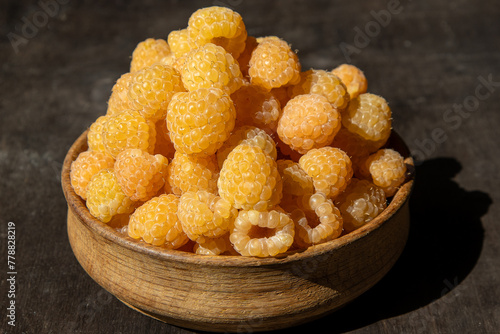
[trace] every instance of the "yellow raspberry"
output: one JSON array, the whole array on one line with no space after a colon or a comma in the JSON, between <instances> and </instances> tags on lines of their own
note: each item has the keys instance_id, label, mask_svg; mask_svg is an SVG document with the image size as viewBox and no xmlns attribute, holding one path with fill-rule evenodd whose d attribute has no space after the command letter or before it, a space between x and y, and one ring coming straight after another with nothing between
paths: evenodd
<instances>
[{"instance_id":1,"label":"yellow raspberry","mask_svg":"<svg viewBox=\"0 0 500 334\"><path fill-rule=\"evenodd\" d=\"M159 61L163 58L167 56L171 53L169 46L166 41L162 39L157 39L149 38L138 44L133 52L130 67L130 72L132 73L141 70L150 66Z\"/></svg>"},{"instance_id":2,"label":"yellow raspberry","mask_svg":"<svg viewBox=\"0 0 500 334\"><path fill-rule=\"evenodd\" d=\"M172 52L176 58L179 58L192 50L197 48L202 45L198 45L194 40L190 38L189 33L187 29L182 29L180 30L171 31L168 36L168 43Z\"/></svg>"},{"instance_id":3,"label":"yellow raspberry","mask_svg":"<svg viewBox=\"0 0 500 334\"><path fill-rule=\"evenodd\" d=\"M233 103L228 95L220 89L214 88L207 89L203 88L190 92L183 92L175 94L168 108L167 119L167 127L169 131L170 137L176 149L181 152L187 154L194 154L207 156L215 153L229 136L234 127L236 114Z\"/></svg>"},{"instance_id":4,"label":"yellow raspberry","mask_svg":"<svg viewBox=\"0 0 500 334\"><path fill-rule=\"evenodd\" d=\"M311 245L322 243L336 238L342 233L342 219L338 211L331 200L327 199L325 195L321 193L314 194L314 188L313 179L301 168L299 164L289 160L278 160L278 168L283 179L283 198L280 204L286 211L295 223L295 244L300 248L305 248Z\"/></svg>"},{"instance_id":5,"label":"yellow raspberry","mask_svg":"<svg viewBox=\"0 0 500 334\"><path fill-rule=\"evenodd\" d=\"M115 158L118 154L126 149L133 148L137 148L149 153L152 153L154 150L156 134L154 123L145 119L138 111L129 110L121 113L115 116L109 116L103 127L102 135L103 137L103 142L106 152Z\"/></svg>"},{"instance_id":6,"label":"yellow raspberry","mask_svg":"<svg viewBox=\"0 0 500 334\"><path fill-rule=\"evenodd\" d=\"M181 81L180 74L173 68L166 65L156 64L134 73L132 80L129 87L128 96L130 102L131 108L140 112L145 118L154 122L164 118L166 114L168 105L175 93L185 91Z\"/></svg>"},{"instance_id":7,"label":"yellow raspberry","mask_svg":"<svg viewBox=\"0 0 500 334\"><path fill-rule=\"evenodd\" d=\"M364 93L353 99L350 103L347 109L342 116L342 123L345 128L367 140L374 141L388 140L391 130L391 111L385 99L376 95L368 93Z\"/></svg>"},{"instance_id":8,"label":"yellow raspberry","mask_svg":"<svg viewBox=\"0 0 500 334\"><path fill-rule=\"evenodd\" d=\"M290 84L297 84L300 80L300 75L301 67L297 56L286 42L274 36L257 39L258 45L253 52L250 61L249 74L252 83L263 87L268 90Z\"/></svg>"},{"instance_id":9,"label":"yellow raspberry","mask_svg":"<svg viewBox=\"0 0 500 334\"><path fill-rule=\"evenodd\" d=\"M242 143L258 146L275 161L277 157L276 145L273 139L262 129L252 126L243 126L238 128L237 128L225 142L217 152L217 158L218 166L221 168L229 153L237 146Z\"/></svg>"},{"instance_id":10,"label":"yellow raspberry","mask_svg":"<svg viewBox=\"0 0 500 334\"><path fill-rule=\"evenodd\" d=\"M230 94L240 88L243 83L242 75L238 64L231 55L221 47L211 43L208 43L200 47L189 52L186 56L185 62L181 69L182 82L188 91L194 91L203 88L219 88Z\"/></svg>"},{"instance_id":11,"label":"yellow raspberry","mask_svg":"<svg viewBox=\"0 0 500 334\"><path fill-rule=\"evenodd\" d=\"M206 191L202 190L195 192L190 191L183 194L180 199L178 211L178 216L181 222L183 229L191 240L203 242L207 238L214 238L222 236L228 232L237 214L237 210L231 207L230 203L218 196Z\"/></svg>"},{"instance_id":12,"label":"yellow raspberry","mask_svg":"<svg viewBox=\"0 0 500 334\"><path fill-rule=\"evenodd\" d=\"M178 151L175 154L173 159L168 167L168 178L165 187L166 192L171 192L179 196L186 192L191 191L205 190L212 193L217 193L217 181L219 174L219 170L214 156L200 157L185 154Z\"/></svg>"},{"instance_id":13,"label":"yellow raspberry","mask_svg":"<svg viewBox=\"0 0 500 334\"><path fill-rule=\"evenodd\" d=\"M164 156L169 159L174 158L175 148L170 138L169 133L165 119L161 119L155 123L156 139L155 145L154 154L160 154Z\"/></svg>"},{"instance_id":14,"label":"yellow raspberry","mask_svg":"<svg viewBox=\"0 0 500 334\"><path fill-rule=\"evenodd\" d=\"M76 194L78 194L82 199L86 200L86 194L87 186L93 175L97 174L100 170L105 169L113 168L115 160L110 156L108 154L97 151L86 151L79 154L76 160L72 162L70 170L70 176L71 184Z\"/></svg>"},{"instance_id":15,"label":"yellow raspberry","mask_svg":"<svg viewBox=\"0 0 500 334\"><path fill-rule=\"evenodd\" d=\"M204 238L203 242L199 241L196 242L193 248L194 253L201 255L240 255L233 248L229 239L229 233L227 233L221 237L215 238Z\"/></svg>"},{"instance_id":16,"label":"yellow raspberry","mask_svg":"<svg viewBox=\"0 0 500 334\"><path fill-rule=\"evenodd\" d=\"M237 33L233 38L218 37L211 40L210 42L216 45L223 47L226 51L232 55L235 60L241 55L244 50L246 45L247 33L246 28L243 21L241 21L238 26Z\"/></svg>"},{"instance_id":17,"label":"yellow raspberry","mask_svg":"<svg viewBox=\"0 0 500 334\"><path fill-rule=\"evenodd\" d=\"M193 13L189 19L187 28L190 38L196 41L197 44L202 45L208 43L213 43L223 47L236 58L241 54L245 47L245 41L247 37L247 32L244 24L241 15L228 8L224 7L213 6L200 9Z\"/></svg>"},{"instance_id":18,"label":"yellow raspberry","mask_svg":"<svg viewBox=\"0 0 500 334\"><path fill-rule=\"evenodd\" d=\"M187 54L186 54L178 58L176 58L173 62L172 67L178 71L180 73L182 73L182 69L183 69L188 59Z\"/></svg>"},{"instance_id":19,"label":"yellow raspberry","mask_svg":"<svg viewBox=\"0 0 500 334\"><path fill-rule=\"evenodd\" d=\"M229 154L222 167L218 181L218 188L220 196L228 201L237 209L264 211L276 205L280 202L282 195L282 181L277 168L275 160L263 151L260 147L242 143L234 148Z\"/></svg>"},{"instance_id":20,"label":"yellow raspberry","mask_svg":"<svg viewBox=\"0 0 500 334\"><path fill-rule=\"evenodd\" d=\"M177 70L174 65L177 59L174 53L171 53L169 54L158 61L158 64L164 65L172 67Z\"/></svg>"},{"instance_id":21,"label":"yellow raspberry","mask_svg":"<svg viewBox=\"0 0 500 334\"><path fill-rule=\"evenodd\" d=\"M86 204L90 214L105 223L109 222L113 216L118 214L129 213L133 211L133 201L124 194L112 169L103 169L93 176L87 186L87 190L86 195L87 199Z\"/></svg>"},{"instance_id":22,"label":"yellow raspberry","mask_svg":"<svg viewBox=\"0 0 500 334\"><path fill-rule=\"evenodd\" d=\"M300 74L301 79L298 84L289 87L290 91L290 95L292 98L303 94L318 94L326 97L333 107L341 111L345 109L349 103L350 98L346 87L339 78L330 72L322 70L315 70L311 69Z\"/></svg>"},{"instance_id":23,"label":"yellow raspberry","mask_svg":"<svg viewBox=\"0 0 500 334\"><path fill-rule=\"evenodd\" d=\"M282 141L296 151L303 154L313 148L319 148L330 144L341 127L340 113L329 103L326 97L316 94L304 94L296 97L289 101L284 109L278 124L277 133Z\"/></svg>"},{"instance_id":24,"label":"yellow raspberry","mask_svg":"<svg viewBox=\"0 0 500 334\"><path fill-rule=\"evenodd\" d=\"M367 89L367 80L364 74L360 69L355 66L348 64L343 64L332 70L332 73L339 77L345 85L349 94L351 99L355 98L361 94L366 93Z\"/></svg>"},{"instance_id":25,"label":"yellow raspberry","mask_svg":"<svg viewBox=\"0 0 500 334\"><path fill-rule=\"evenodd\" d=\"M171 249L177 249L188 242L187 235L183 232L181 223L177 215L179 200L177 196L170 194L168 195L164 194L157 197L154 197L136 209L130 218L128 229L128 235L136 240L140 238L147 243Z\"/></svg>"},{"instance_id":26,"label":"yellow raspberry","mask_svg":"<svg viewBox=\"0 0 500 334\"><path fill-rule=\"evenodd\" d=\"M329 147L323 147L318 149L312 149L300 158L299 163L301 167L313 180L314 187L316 191L322 193L330 198L334 198L344 190L348 184L353 174L352 164L350 159L345 152L337 148Z\"/></svg>"},{"instance_id":27,"label":"yellow raspberry","mask_svg":"<svg viewBox=\"0 0 500 334\"><path fill-rule=\"evenodd\" d=\"M276 131L278 121L281 115L281 107L278 99L272 94L259 86L249 84L245 84L231 95L231 98L234 104L236 112L236 126L248 125L252 125L266 130L270 133Z\"/></svg>"},{"instance_id":28,"label":"yellow raspberry","mask_svg":"<svg viewBox=\"0 0 500 334\"><path fill-rule=\"evenodd\" d=\"M330 146L340 148L345 152L352 158L357 159L361 157L366 156L376 151L386 143L386 139L375 141L367 140L360 136L355 133L351 132L342 126L339 131L334 138Z\"/></svg>"},{"instance_id":29,"label":"yellow raspberry","mask_svg":"<svg viewBox=\"0 0 500 334\"><path fill-rule=\"evenodd\" d=\"M369 156L366 160L361 162L360 171L363 176L371 179L374 184L382 188L387 197L393 196L397 191L399 187L405 180L407 168L403 158L400 153L392 149L382 149Z\"/></svg>"},{"instance_id":30,"label":"yellow raspberry","mask_svg":"<svg viewBox=\"0 0 500 334\"><path fill-rule=\"evenodd\" d=\"M234 227L230 235L230 240L237 252L244 256L251 256L262 257L275 256L285 252L290 248L293 243L295 233L294 224L288 215L280 210L274 210L261 212L254 210L241 210L234 223Z\"/></svg>"},{"instance_id":31,"label":"yellow raspberry","mask_svg":"<svg viewBox=\"0 0 500 334\"><path fill-rule=\"evenodd\" d=\"M101 116L91 125L88 133L87 134L87 141L89 150L102 152L106 152L103 140L103 133L104 125L111 116Z\"/></svg>"},{"instance_id":32,"label":"yellow raspberry","mask_svg":"<svg viewBox=\"0 0 500 334\"><path fill-rule=\"evenodd\" d=\"M248 36L246 39L245 43L245 47L241 54L237 57L237 61L240 67L240 69L244 78L249 78L248 72L249 68L249 64L252 54L254 50L257 46L258 45L257 40L256 38L252 36Z\"/></svg>"},{"instance_id":33,"label":"yellow raspberry","mask_svg":"<svg viewBox=\"0 0 500 334\"><path fill-rule=\"evenodd\" d=\"M353 178L351 182L344 192L336 198L335 202L343 218L344 225L344 229L346 232L350 232L366 224L377 216L386 208L387 204L384 191L369 181L365 180L360 180Z\"/></svg>"},{"instance_id":34,"label":"yellow raspberry","mask_svg":"<svg viewBox=\"0 0 500 334\"><path fill-rule=\"evenodd\" d=\"M247 33L246 28L242 20L239 25L237 35L233 38L228 39L223 37L217 38L212 39L212 43L222 47L236 59L241 55L245 48L246 44L246 40L248 36Z\"/></svg>"},{"instance_id":35,"label":"yellow raspberry","mask_svg":"<svg viewBox=\"0 0 500 334\"><path fill-rule=\"evenodd\" d=\"M289 214L295 223L295 243L301 248L305 248L309 246L326 242L337 238L341 235L343 226L343 220L339 210L324 194L318 193L309 195L304 198L306 203L302 207L298 207Z\"/></svg>"},{"instance_id":36,"label":"yellow raspberry","mask_svg":"<svg viewBox=\"0 0 500 334\"><path fill-rule=\"evenodd\" d=\"M125 110L130 109L130 102L128 98L128 89L130 84L132 80L133 74L129 73L125 73L118 79L112 89L112 93L108 101L107 115L115 115Z\"/></svg>"},{"instance_id":37,"label":"yellow raspberry","mask_svg":"<svg viewBox=\"0 0 500 334\"><path fill-rule=\"evenodd\" d=\"M282 178L283 186L283 197L282 202L287 198L295 196L301 196L305 194L311 194L314 192L313 179L302 169L298 163L291 160L279 159L281 160L277 160L277 164L278 170Z\"/></svg>"},{"instance_id":38,"label":"yellow raspberry","mask_svg":"<svg viewBox=\"0 0 500 334\"><path fill-rule=\"evenodd\" d=\"M127 149L118 154L114 168L117 179L124 193L134 201L146 201L153 197L164 185L167 177L167 171L168 159L159 154L152 155L139 149Z\"/></svg>"}]
</instances>

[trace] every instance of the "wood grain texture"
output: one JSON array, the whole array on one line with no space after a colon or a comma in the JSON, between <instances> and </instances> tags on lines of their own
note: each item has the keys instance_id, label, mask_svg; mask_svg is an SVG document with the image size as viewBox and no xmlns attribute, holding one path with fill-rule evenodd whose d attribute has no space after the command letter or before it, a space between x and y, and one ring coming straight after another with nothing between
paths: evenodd
<instances>
[{"instance_id":1,"label":"wood grain texture","mask_svg":"<svg viewBox=\"0 0 500 334\"><path fill-rule=\"evenodd\" d=\"M154 318L176 325L193 329L223 332L239 330L243 324L253 323L252 331L274 330L291 327L323 316L345 305L376 284L392 267L402 252L408 236L409 222L409 198L413 184L411 176L401 187L385 211L372 221L356 231L335 240L311 247L304 251L288 253L276 258L259 258L235 256L204 256L151 246L128 237L124 237L115 230L92 217L82 200L73 191L69 180L70 165L86 147L86 133L83 133L69 150L62 169L62 187L68 202L68 235L74 254L87 273L104 288L128 305ZM414 165L407 148L398 135L394 133L389 141L390 147L399 150L409 165Z\"/></svg>"}]
</instances>

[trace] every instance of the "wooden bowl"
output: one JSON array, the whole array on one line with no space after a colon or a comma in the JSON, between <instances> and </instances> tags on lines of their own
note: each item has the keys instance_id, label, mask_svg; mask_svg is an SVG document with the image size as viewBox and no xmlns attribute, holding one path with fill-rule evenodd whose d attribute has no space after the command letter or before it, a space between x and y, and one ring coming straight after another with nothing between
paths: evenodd
<instances>
[{"instance_id":1,"label":"wooden bowl","mask_svg":"<svg viewBox=\"0 0 500 334\"><path fill-rule=\"evenodd\" d=\"M329 242L311 247L303 251L291 252L277 258L261 258L230 256L203 256L185 252L158 248L122 235L116 230L91 217L84 201L72 190L69 174L71 162L75 160L79 153L87 149L85 132L72 145L65 159L62 174L62 186L68 205L67 225L69 240L75 256L86 271L96 282L127 305L149 316L174 325L203 331L260 331L286 328L323 316L343 306L369 289L387 273L399 257L406 243L409 227L409 197L413 184L411 178L402 186L384 212L360 229ZM397 134L393 134L388 145L401 153L409 165L414 164L406 146Z\"/></svg>"}]
</instances>

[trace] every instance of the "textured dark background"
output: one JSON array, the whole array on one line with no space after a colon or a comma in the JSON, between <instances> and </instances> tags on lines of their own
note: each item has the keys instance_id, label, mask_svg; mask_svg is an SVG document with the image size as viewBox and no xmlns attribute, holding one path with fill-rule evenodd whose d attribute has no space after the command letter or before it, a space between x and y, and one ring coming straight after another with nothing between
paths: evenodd
<instances>
[{"instance_id":1,"label":"textured dark background","mask_svg":"<svg viewBox=\"0 0 500 334\"><path fill-rule=\"evenodd\" d=\"M186 333L190 331L161 323L131 310L101 288L86 274L73 256L66 234L66 204L61 190L59 174L65 154L72 143L98 116L104 114L113 82L128 69L131 54L136 44L149 37L166 38L169 31L185 27L190 14L198 8L215 4L230 6L243 15L249 34L256 36L279 35L298 49L303 68L330 69L347 60L342 49L351 46L350 61L364 70L369 82L369 91L384 96L393 110L395 128L407 142L418 160L416 189L411 201L412 217L410 238L402 257L388 275L371 290L343 309L327 317L299 327L301 331L332 333L499 333L500 326L499 208L496 204L500 198L498 129L500 125L500 6L497 0L347 1L268 1L232 0L208 1L84 1L68 0L43 21L42 6L33 1L0 0L0 255L0 295L1 333ZM17 307L15 329L6 324L7 224L10 220L16 223ZM389 9L396 3L396 12L390 15L390 22L378 30L374 14ZM26 22L35 20L40 26L37 31L22 29ZM21 44L12 43L12 32L25 39ZM362 40L357 31L367 29L371 35ZM460 113L454 110L465 104L470 111ZM497 82L487 87L481 85L484 79Z\"/></svg>"}]
</instances>

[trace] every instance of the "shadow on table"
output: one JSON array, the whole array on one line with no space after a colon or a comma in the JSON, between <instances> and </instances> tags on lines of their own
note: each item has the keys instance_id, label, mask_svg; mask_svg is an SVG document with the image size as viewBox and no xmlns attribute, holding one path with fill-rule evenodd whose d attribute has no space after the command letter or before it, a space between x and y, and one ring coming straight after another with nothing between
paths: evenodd
<instances>
[{"instance_id":1,"label":"shadow on table","mask_svg":"<svg viewBox=\"0 0 500 334\"><path fill-rule=\"evenodd\" d=\"M371 289L350 304L335 313L307 324L296 327L297 331L340 333L364 327L381 320L407 313L426 305L454 290L473 268L481 252L484 233L480 218L487 212L492 200L488 194L478 191L467 191L459 186L452 178L461 171L461 165L457 160L450 158L437 158L424 162L416 168L415 188L410 200L411 224L408 242L399 260L387 275ZM425 319L412 319L410 314L409 320L415 328Z\"/></svg>"}]
</instances>

